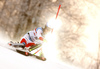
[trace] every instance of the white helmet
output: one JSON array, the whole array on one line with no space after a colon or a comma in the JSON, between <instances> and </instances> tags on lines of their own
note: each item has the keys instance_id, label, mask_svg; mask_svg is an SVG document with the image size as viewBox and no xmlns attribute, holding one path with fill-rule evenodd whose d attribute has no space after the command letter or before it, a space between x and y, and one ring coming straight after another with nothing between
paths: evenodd
<instances>
[{"instance_id":1,"label":"white helmet","mask_svg":"<svg viewBox=\"0 0 100 69\"><path fill-rule=\"evenodd\" d=\"M48 24L47 22L45 26L43 29L44 32L46 30L48 32L52 30L52 29Z\"/></svg>"},{"instance_id":2,"label":"white helmet","mask_svg":"<svg viewBox=\"0 0 100 69\"><path fill-rule=\"evenodd\" d=\"M46 23L45 28L46 29L49 31L52 30L51 25L50 27L49 23Z\"/></svg>"}]
</instances>

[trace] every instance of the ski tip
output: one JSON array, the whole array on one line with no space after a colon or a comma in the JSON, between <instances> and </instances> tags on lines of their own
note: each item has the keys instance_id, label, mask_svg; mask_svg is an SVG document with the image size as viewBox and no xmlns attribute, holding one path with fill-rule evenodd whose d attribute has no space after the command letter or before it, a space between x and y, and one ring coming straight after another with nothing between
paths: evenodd
<instances>
[{"instance_id":1,"label":"ski tip","mask_svg":"<svg viewBox=\"0 0 100 69\"><path fill-rule=\"evenodd\" d=\"M46 61L46 58L42 57L41 59L44 61Z\"/></svg>"},{"instance_id":2,"label":"ski tip","mask_svg":"<svg viewBox=\"0 0 100 69\"><path fill-rule=\"evenodd\" d=\"M46 61L46 59L47 58L43 57L36 56L36 58L42 60L42 61Z\"/></svg>"}]
</instances>

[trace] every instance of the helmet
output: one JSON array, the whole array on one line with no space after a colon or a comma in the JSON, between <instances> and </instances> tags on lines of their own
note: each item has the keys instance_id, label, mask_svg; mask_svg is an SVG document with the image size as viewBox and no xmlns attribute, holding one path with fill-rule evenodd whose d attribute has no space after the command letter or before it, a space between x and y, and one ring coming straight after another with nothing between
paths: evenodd
<instances>
[{"instance_id":1,"label":"helmet","mask_svg":"<svg viewBox=\"0 0 100 69\"><path fill-rule=\"evenodd\" d=\"M46 25L45 24L45 29L48 30L48 31L52 29L53 28L51 28Z\"/></svg>"},{"instance_id":2,"label":"helmet","mask_svg":"<svg viewBox=\"0 0 100 69\"><path fill-rule=\"evenodd\" d=\"M48 32L52 30L52 29L48 24L48 22L43 29L44 32Z\"/></svg>"}]
</instances>

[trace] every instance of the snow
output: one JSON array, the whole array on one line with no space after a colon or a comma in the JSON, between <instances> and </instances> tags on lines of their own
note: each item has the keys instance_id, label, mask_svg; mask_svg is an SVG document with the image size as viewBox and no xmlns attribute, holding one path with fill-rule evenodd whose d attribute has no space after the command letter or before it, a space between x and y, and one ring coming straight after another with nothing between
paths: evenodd
<instances>
[{"instance_id":1,"label":"snow","mask_svg":"<svg viewBox=\"0 0 100 69\"><path fill-rule=\"evenodd\" d=\"M0 46L0 69L33 69L31 68L36 69L75 69L77 68L73 68L67 65L64 65L60 63L53 61L50 60L42 61L38 59L37 59L33 56L25 56L16 52L13 50L6 48L8 46Z\"/></svg>"}]
</instances>

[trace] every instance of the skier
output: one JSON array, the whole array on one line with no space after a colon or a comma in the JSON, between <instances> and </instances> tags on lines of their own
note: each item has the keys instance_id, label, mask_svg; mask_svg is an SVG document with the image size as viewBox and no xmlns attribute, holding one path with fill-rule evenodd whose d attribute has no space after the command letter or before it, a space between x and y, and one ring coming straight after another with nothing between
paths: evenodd
<instances>
[{"instance_id":1,"label":"skier","mask_svg":"<svg viewBox=\"0 0 100 69\"><path fill-rule=\"evenodd\" d=\"M43 36L41 35L44 34L45 34L51 31L52 29L46 24L44 28L39 27L34 29L35 30L30 31L23 36L20 41L20 43L22 43L26 46L24 47L28 49L30 46L34 46L37 45L33 42L38 39L44 42L46 42L46 38L45 40ZM25 55L28 55L28 52L25 52Z\"/></svg>"}]
</instances>

